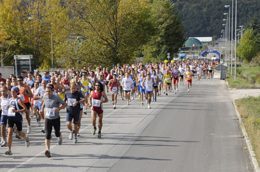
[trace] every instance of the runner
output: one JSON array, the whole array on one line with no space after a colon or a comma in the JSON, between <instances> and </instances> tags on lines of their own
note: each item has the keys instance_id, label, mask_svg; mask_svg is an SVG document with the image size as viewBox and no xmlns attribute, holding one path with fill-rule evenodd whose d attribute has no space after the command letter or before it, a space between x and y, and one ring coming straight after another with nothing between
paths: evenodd
<instances>
[{"instance_id":1,"label":"runner","mask_svg":"<svg viewBox=\"0 0 260 172\"><path fill-rule=\"evenodd\" d=\"M120 87L120 84L116 77L116 74L113 74L113 78L109 81L108 85L110 90L112 94L112 100L113 108L116 109L117 99L118 91Z\"/></svg>"},{"instance_id":2,"label":"runner","mask_svg":"<svg viewBox=\"0 0 260 172\"><path fill-rule=\"evenodd\" d=\"M41 84L36 90L34 94L34 97L33 98L35 102L34 105L36 106L36 110L39 114L38 125L41 125L41 120L45 119L44 118L44 114L42 113L40 113L40 111L42 104L42 99L45 93L47 82L46 80L42 80ZM41 131L41 132L45 133L45 125L44 125Z\"/></svg>"},{"instance_id":3,"label":"runner","mask_svg":"<svg viewBox=\"0 0 260 172\"><path fill-rule=\"evenodd\" d=\"M87 101L88 101L88 97L90 93L90 89L89 88L90 82L87 76L87 72L82 72L82 76L80 81L82 85L81 91L83 95L84 96L85 96L86 103L85 101L84 104L85 102L85 107L84 114L87 114L87 106L88 102Z\"/></svg>"},{"instance_id":4,"label":"runner","mask_svg":"<svg viewBox=\"0 0 260 172\"><path fill-rule=\"evenodd\" d=\"M180 75L180 81L179 79L180 83L182 83L183 86L184 82L184 75L185 71L183 67L182 68L182 64L179 65L179 70L178 68Z\"/></svg>"},{"instance_id":5,"label":"runner","mask_svg":"<svg viewBox=\"0 0 260 172\"><path fill-rule=\"evenodd\" d=\"M95 135L96 131L96 119L98 115L98 130L99 128L98 134L98 138L101 138L101 132L103 123L102 118L103 120L103 113L102 104L108 102L108 99L104 91L104 88L102 88L102 84L98 82L96 82L95 85L95 89L92 91L91 92L89 98L89 107L93 107L91 109L92 122L93 128L93 135Z\"/></svg>"},{"instance_id":6,"label":"runner","mask_svg":"<svg viewBox=\"0 0 260 172\"><path fill-rule=\"evenodd\" d=\"M8 131L7 140L8 150L4 153L7 155L12 155L11 147L12 145L12 137L14 124L15 124L17 129L17 133L19 137L25 140L25 145L28 147L30 143L29 144L29 139L27 135L23 132L22 131L22 124L23 118L21 114L22 113L26 111L26 106L18 97L19 92L19 88L17 87L13 87L11 90L11 97L9 100L7 116L8 122Z\"/></svg>"},{"instance_id":7,"label":"runner","mask_svg":"<svg viewBox=\"0 0 260 172\"><path fill-rule=\"evenodd\" d=\"M153 87L154 83L152 78L151 77L150 73L147 73L147 75L144 82L145 93L148 107L148 109L151 109L151 99L153 95Z\"/></svg>"},{"instance_id":8,"label":"runner","mask_svg":"<svg viewBox=\"0 0 260 172\"><path fill-rule=\"evenodd\" d=\"M187 83L187 90L189 93L190 89L191 85L192 87L192 72L191 72L189 67L187 67L187 71L185 72L185 76Z\"/></svg>"},{"instance_id":9,"label":"runner","mask_svg":"<svg viewBox=\"0 0 260 172\"><path fill-rule=\"evenodd\" d=\"M169 96L168 95L168 91L170 91L171 85L171 73L169 69L168 68L165 70L164 77L164 83L165 95Z\"/></svg>"},{"instance_id":10,"label":"runner","mask_svg":"<svg viewBox=\"0 0 260 172\"><path fill-rule=\"evenodd\" d=\"M46 93L43 98L43 103L41 109L41 113L44 113L45 115L45 134L46 132L45 139L45 156L49 158L51 157L50 150L50 144L52 129L53 126L54 128L56 137L58 137L58 144L61 145L62 143L62 136L60 130L60 119L59 112L60 110L65 108L67 104L56 95L54 93L53 95L54 87L52 84L48 84L46 87L45 93Z\"/></svg>"},{"instance_id":11,"label":"runner","mask_svg":"<svg viewBox=\"0 0 260 172\"><path fill-rule=\"evenodd\" d=\"M1 104L0 110L1 108L0 113L1 113L0 116L1 133L1 147L5 147L7 145L6 138L6 129L8 113L9 99L8 90L6 86L2 86L1 84L0 91L0 106ZM1 83L3 83L2 81Z\"/></svg>"},{"instance_id":12,"label":"runner","mask_svg":"<svg viewBox=\"0 0 260 172\"><path fill-rule=\"evenodd\" d=\"M144 71L142 71L138 78L138 90L141 102L142 105L144 105L144 100L143 102L145 91L144 82L145 78L145 74Z\"/></svg>"},{"instance_id":13,"label":"runner","mask_svg":"<svg viewBox=\"0 0 260 172\"><path fill-rule=\"evenodd\" d=\"M41 119L39 112L39 111L41 107L41 99L40 101L37 97L35 101L34 97L32 100L32 104L33 108L32 109L33 113L36 118L37 123L39 127L41 125L40 122L40 117ZM37 80L34 84L34 88L33 86L32 91L33 95L37 95L37 90L39 87L39 83Z\"/></svg>"},{"instance_id":14,"label":"runner","mask_svg":"<svg viewBox=\"0 0 260 172\"><path fill-rule=\"evenodd\" d=\"M125 93L125 97L127 101L127 105L129 105L130 101L130 97L132 86L134 82L133 81L130 77L128 71L127 73L126 71L125 76L122 80L122 86Z\"/></svg>"},{"instance_id":15,"label":"runner","mask_svg":"<svg viewBox=\"0 0 260 172\"><path fill-rule=\"evenodd\" d=\"M179 72L177 66L174 66L174 68L172 72L172 83L174 86L174 94L176 94L178 90L179 75Z\"/></svg>"},{"instance_id":16,"label":"runner","mask_svg":"<svg viewBox=\"0 0 260 172\"><path fill-rule=\"evenodd\" d=\"M157 74L155 70L153 70L153 75L152 73L151 77L153 80L153 101L156 102L157 102L157 97L159 84L160 80L158 75Z\"/></svg>"},{"instance_id":17,"label":"runner","mask_svg":"<svg viewBox=\"0 0 260 172\"><path fill-rule=\"evenodd\" d=\"M70 132L69 137L70 140L73 140L73 133L74 135L74 143L78 143L77 136L79 130L80 114L80 103L84 103L85 100L84 97L81 92L77 91L77 89L75 83L71 83L70 93L66 93L65 96L65 100L68 106L67 107L67 114L66 118L67 124L67 128L68 128ZM72 127L72 119L73 121L73 130Z\"/></svg>"},{"instance_id":18,"label":"runner","mask_svg":"<svg viewBox=\"0 0 260 172\"><path fill-rule=\"evenodd\" d=\"M27 133L28 135L31 131L31 127L30 110L31 105L30 101L30 98L34 97L33 96L33 95L30 88L27 84L24 84L23 79L24 78L20 76L20 78L19 76L17 80L18 82L18 87L20 91L20 95L22 100L26 107L26 111L25 111L27 123Z\"/></svg>"}]
</instances>

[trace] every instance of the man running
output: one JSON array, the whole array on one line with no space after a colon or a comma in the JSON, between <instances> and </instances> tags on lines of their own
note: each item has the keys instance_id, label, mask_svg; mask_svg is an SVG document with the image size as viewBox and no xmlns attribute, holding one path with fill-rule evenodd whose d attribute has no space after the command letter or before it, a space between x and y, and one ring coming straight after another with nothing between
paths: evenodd
<instances>
[{"instance_id":1,"label":"man running","mask_svg":"<svg viewBox=\"0 0 260 172\"><path fill-rule=\"evenodd\" d=\"M50 150L50 142L51 138L52 128L54 128L56 137L58 137L58 144L61 145L62 143L62 136L60 130L60 119L59 112L60 110L65 108L66 107L66 103L62 100L57 95L53 94L54 88L55 87L51 84L48 84L46 87L45 93L46 93L43 98L43 103L41 109L41 113L44 113L45 115L45 134L46 132L45 139L45 156L49 158L51 157Z\"/></svg>"},{"instance_id":2,"label":"man running","mask_svg":"<svg viewBox=\"0 0 260 172\"><path fill-rule=\"evenodd\" d=\"M128 71L127 73L126 71L125 76L122 80L122 86L125 93L125 97L127 101L127 105L129 105L130 100L130 96L132 88L134 82L133 81L129 75Z\"/></svg>"},{"instance_id":3,"label":"man running","mask_svg":"<svg viewBox=\"0 0 260 172\"><path fill-rule=\"evenodd\" d=\"M75 83L71 83L70 92L65 94L65 100L68 106L67 107L67 114L66 118L67 124L67 128L68 128L70 132L69 139L72 140L73 140L73 133L74 135L74 143L78 143L77 136L79 130L80 112L80 103L84 103L85 100L84 97L81 92L78 91L76 87ZM74 124L73 126L73 130L72 127L72 119Z\"/></svg>"}]
</instances>

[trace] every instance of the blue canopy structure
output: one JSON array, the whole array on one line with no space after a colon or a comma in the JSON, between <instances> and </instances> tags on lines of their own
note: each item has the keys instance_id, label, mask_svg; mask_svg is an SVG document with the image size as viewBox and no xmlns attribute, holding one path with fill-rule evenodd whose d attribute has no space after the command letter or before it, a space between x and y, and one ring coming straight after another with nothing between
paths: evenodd
<instances>
[{"instance_id":1,"label":"blue canopy structure","mask_svg":"<svg viewBox=\"0 0 260 172\"><path fill-rule=\"evenodd\" d=\"M200 56L205 57L209 54L214 54L214 57L216 57L216 59L220 59L221 57L221 52L220 52L216 50L211 50L207 49L209 50L205 50L200 53Z\"/></svg>"},{"instance_id":2,"label":"blue canopy structure","mask_svg":"<svg viewBox=\"0 0 260 172\"><path fill-rule=\"evenodd\" d=\"M179 53L178 56L181 60L182 59L186 58L186 54L184 53Z\"/></svg>"}]
</instances>

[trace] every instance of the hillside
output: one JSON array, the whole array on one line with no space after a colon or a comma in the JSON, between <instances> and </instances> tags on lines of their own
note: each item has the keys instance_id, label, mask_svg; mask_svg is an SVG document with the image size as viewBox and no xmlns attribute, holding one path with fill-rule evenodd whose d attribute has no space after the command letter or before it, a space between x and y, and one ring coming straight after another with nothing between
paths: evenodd
<instances>
[{"instance_id":1,"label":"hillside","mask_svg":"<svg viewBox=\"0 0 260 172\"><path fill-rule=\"evenodd\" d=\"M223 26L222 26L224 15L225 9L227 13L229 10L224 8L224 5L229 4L231 5L232 0L184 0L186 1L180 0L173 0L178 11L179 15L182 20L185 30L187 36L211 36L218 37L220 36L220 32ZM242 25L246 26L254 17L260 18L260 0L238 0L238 26Z\"/></svg>"}]
</instances>

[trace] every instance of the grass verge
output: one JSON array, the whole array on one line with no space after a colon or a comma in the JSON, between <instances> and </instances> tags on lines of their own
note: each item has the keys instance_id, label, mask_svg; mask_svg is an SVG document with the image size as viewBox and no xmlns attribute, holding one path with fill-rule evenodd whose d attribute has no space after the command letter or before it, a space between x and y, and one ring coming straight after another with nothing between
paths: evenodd
<instances>
[{"instance_id":1,"label":"grass verge","mask_svg":"<svg viewBox=\"0 0 260 172\"><path fill-rule=\"evenodd\" d=\"M260 162L260 97L248 97L250 98L245 98L236 100L235 102L242 119L248 135L250 139L252 146L256 155L256 157L259 164Z\"/></svg>"},{"instance_id":2,"label":"grass verge","mask_svg":"<svg viewBox=\"0 0 260 172\"><path fill-rule=\"evenodd\" d=\"M235 80L229 74L229 78L228 76L227 80L229 84L229 87L234 88L240 89L245 88L251 89L249 88L260 88L260 66L256 66L244 65L240 67L237 67L237 79Z\"/></svg>"}]
</instances>

